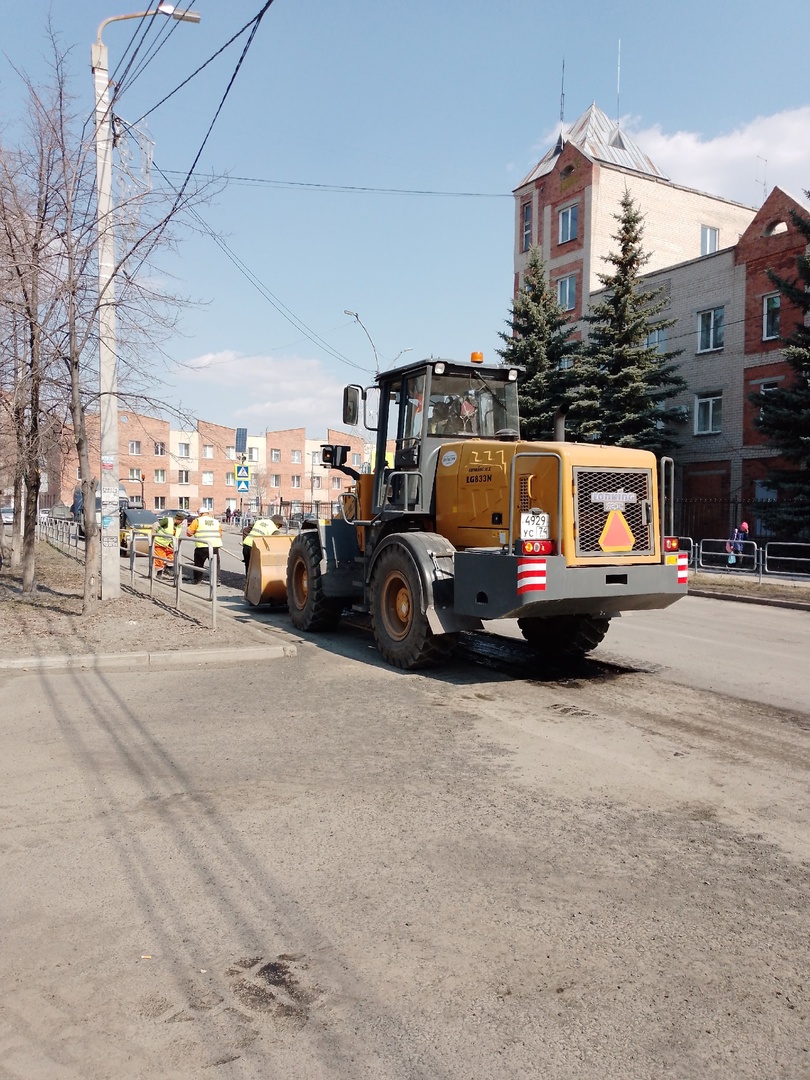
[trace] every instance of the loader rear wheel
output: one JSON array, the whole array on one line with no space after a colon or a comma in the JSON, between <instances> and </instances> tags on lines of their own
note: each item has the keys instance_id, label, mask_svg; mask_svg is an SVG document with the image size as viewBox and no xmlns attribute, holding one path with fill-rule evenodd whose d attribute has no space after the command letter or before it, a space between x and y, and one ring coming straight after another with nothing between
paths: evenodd
<instances>
[{"instance_id":1,"label":"loader rear wheel","mask_svg":"<svg viewBox=\"0 0 810 1080\"><path fill-rule=\"evenodd\" d=\"M572 657L583 656L597 647L603 640L608 630L610 619L586 615L571 615L545 618L534 618L518 619L518 625L526 641L537 651L543 654L558 657Z\"/></svg>"},{"instance_id":2,"label":"loader rear wheel","mask_svg":"<svg viewBox=\"0 0 810 1080\"><path fill-rule=\"evenodd\" d=\"M373 571L371 586L371 608L373 633L380 653L391 665L407 670L414 670L438 663L449 656L456 642L456 635L433 636L424 609L423 589L419 574L412 558L401 546L393 545L382 552Z\"/></svg>"},{"instance_id":3,"label":"loader rear wheel","mask_svg":"<svg viewBox=\"0 0 810 1080\"><path fill-rule=\"evenodd\" d=\"M300 533L292 540L287 565L287 590L288 608L292 623L297 629L308 632L315 632L333 629L337 624L341 615L342 603L324 595L320 559L320 542L317 532L313 530Z\"/></svg>"}]
</instances>

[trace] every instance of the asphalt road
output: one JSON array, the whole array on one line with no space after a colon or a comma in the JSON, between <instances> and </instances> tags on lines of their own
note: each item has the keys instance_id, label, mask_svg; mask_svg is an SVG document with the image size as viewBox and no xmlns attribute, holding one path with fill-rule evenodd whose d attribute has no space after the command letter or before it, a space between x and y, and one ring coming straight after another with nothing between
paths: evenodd
<instances>
[{"instance_id":1,"label":"asphalt road","mask_svg":"<svg viewBox=\"0 0 810 1080\"><path fill-rule=\"evenodd\" d=\"M17 1078L283 1077L287 1080L461 1080L469 1077L609 1080L739 1078L797 1080L810 1075L810 921L808 917L810 713L719 692L640 667L634 656L658 635L669 653L703 621L709 642L728 620L750 641L763 609L683 602L677 627L634 617L609 644L614 661L516 679L460 658L443 672L409 676L382 666L367 632L355 627L301 643L296 658L238 668L209 663L188 671L1 675L4 753L0 759L3 949L0 955L0 1076ZM792 612L780 612L760 645L776 667L804 630Z\"/></svg>"},{"instance_id":2,"label":"asphalt road","mask_svg":"<svg viewBox=\"0 0 810 1080\"><path fill-rule=\"evenodd\" d=\"M711 598L687 596L665 610L627 613L612 621L607 637L592 657L658 673L668 682L789 709L807 711L810 686L810 613L805 611L735 603ZM520 639L516 624L487 623L489 631Z\"/></svg>"}]
</instances>

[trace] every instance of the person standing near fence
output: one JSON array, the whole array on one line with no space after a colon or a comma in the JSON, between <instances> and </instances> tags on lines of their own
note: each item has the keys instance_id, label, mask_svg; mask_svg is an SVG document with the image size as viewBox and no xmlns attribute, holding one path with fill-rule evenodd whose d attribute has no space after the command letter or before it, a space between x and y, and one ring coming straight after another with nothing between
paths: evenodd
<instances>
[{"instance_id":1,"label":"person standing near fence","mask_svg":"<svg viewBox=\"0 0 810 1080\"><path fill-rule=\"evenodd\" d=\"M212 513L201 507L197 517L187 526L187 534L195 540L195 546L193 560L195 568L193 572L193 582L196 586L203 581L203 568L209 556L209 545L217 556L218 562L219 550L222 546L222 526Z\"/></svg>"},{"instance_id":2,"label":"person standing near fence","mask_svg":"<svg viewBox=\"0 0 810 1080\"><path fill-rule=\"evenodd\" d=\"M185 512L177 511L172 519L166 516L160 518L155 527L154 560L155 575L159 577L163 575L164 570L174 571L175 551L174 539L181 532L186 516Z\"/></svg>"},{"instance_id":3,"label":"person standing near fence","mask_svg":"<svg viewBox=\"0 0 810 1080\"><path fill-rule=\"evenodd\" d=\"M254 539L259 536L269 536L278 531L278 528L272 520L268 518L258 518L243 536L242 549L246 575L247 575Z\"/></svg>"},{"instance_id":4,"label":"person standing near fence","mask_svg":"<svg viewBox=\"0 0 810 1080\"><path fill-rule=\"evenodd\" d=\"M749 527L747 522L742 521L738 527L733 530L726 544L726 550L728 554L728 566L734 565L740 561L744 550L744 542L748 539Z\"/></svg>"}]
</instances>

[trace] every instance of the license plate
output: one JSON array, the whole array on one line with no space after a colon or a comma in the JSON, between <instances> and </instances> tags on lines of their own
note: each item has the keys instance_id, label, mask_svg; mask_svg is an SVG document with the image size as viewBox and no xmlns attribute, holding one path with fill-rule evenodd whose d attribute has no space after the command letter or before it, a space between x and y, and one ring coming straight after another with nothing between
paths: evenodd
<instances>
[{"instance_id":1,"label":"license plate","mask_svg":"<svg viewBox=\"0 0 810 1080\"><path fill-rule=\"evenodd\" d=\"M542 540L549 539L550 521L550 516L546 513L521 513L520 530L521 528L520 536L521 540Z\"/></svg>"}]
</instances>

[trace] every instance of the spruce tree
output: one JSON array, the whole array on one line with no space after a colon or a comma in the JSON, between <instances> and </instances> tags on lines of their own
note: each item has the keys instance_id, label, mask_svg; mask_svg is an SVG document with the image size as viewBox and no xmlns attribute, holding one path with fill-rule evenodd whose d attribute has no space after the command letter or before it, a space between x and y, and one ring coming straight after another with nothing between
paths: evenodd
<instances>
[{"instance_id":1,"label":"spruce tree","mask_svg":"<svg viewBox=\"0 0 810 1080\"><path fill-rule=\"evenodd\" d=\"M568 319L547 279L539 250L535 247L531 249L522 285L513 301L511 319L506 321L512 333L498 332L506 347L498 351L505 364L519 366L524 369L518 379L522 437L531 440L552 439L554 412L567 401L574 360L580 348L580 343L571 339L575 327Z\"/></svg>"},{"instance_id":2,"label":"spruce tree","mask_svg":"<svg viewBox=\"0 0 810 1080\"><path fill-rule=\"evenodd\" d=\"M751 397L759 407L758 425L782 459L790 463L790 467L772 467L768 476L769 484L777 494L777 501L763 508L763 517L770 528L787 540L810 541L810 329L802 320L787 342L783 355L793 374L785 386ZM810 308L810 259L806 251L797 260L798 278L784 280L769 270L768 276L784 298L806 317ZM790 211L793 222L807 243L810 244L810 220L795 211Z\"/></svg>"},{"instance_id":3,"label":"spruce tree","mask_svg":"<svg viewBox=\"0 0 810 1080\"><path fill-rule=\"evenodd\" d=\"M621 212L614 216L620 227L614 236L619 249L606 257L614 272L598 275L605 291L585 320L590 324L589 338L577 370L577 382L571 414L582 438L607 444L651 450L659 455L671 452L678 444L676 428L684 422L682 410L666 402L687 387L672 361L681 351L660 352L657 344L647 344L651 332L669 329L676 320L658 318L669 304L662 288L646 288L640 274L650 257L642 248L643 218L627 190L621 200Z\"/></svg>"}]
</instances>

